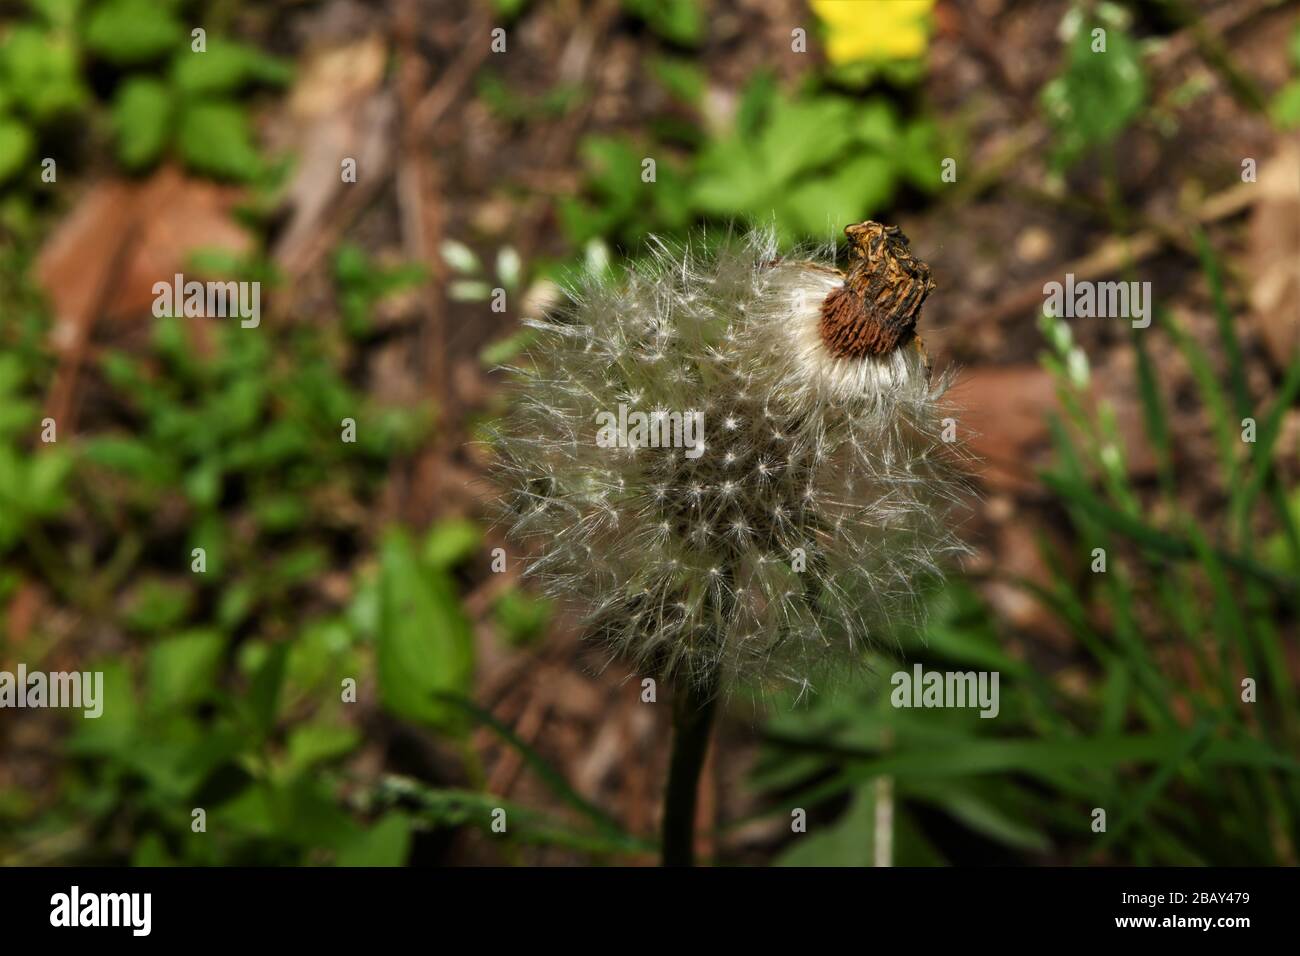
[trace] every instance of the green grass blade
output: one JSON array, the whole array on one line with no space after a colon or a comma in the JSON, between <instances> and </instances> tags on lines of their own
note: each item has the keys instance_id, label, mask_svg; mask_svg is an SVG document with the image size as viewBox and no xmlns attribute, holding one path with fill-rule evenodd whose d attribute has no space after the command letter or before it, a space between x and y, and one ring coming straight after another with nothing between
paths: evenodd
<instances>
[{"instance_id":1,"label":"green grass blade","mask_svg":"<svg viewBox=\"0 0 1300 956\"><path fill-rule=\"evenodd\" d=\"M476 722L489 728L518 753L543 783L559 798L580 814L588 819L607 835L629 836L623 827L612 817L583 797L538 752L489 712L458 695L447 693L436 693L436 698L463 711Z\"/></svg>"}]
</instances>

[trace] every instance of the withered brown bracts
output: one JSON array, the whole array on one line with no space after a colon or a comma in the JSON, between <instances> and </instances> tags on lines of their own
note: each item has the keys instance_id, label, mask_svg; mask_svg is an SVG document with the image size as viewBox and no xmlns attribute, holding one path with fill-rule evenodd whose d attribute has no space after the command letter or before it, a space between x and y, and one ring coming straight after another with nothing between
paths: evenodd
<instances>
[{"instance_id":1,"label":"withered brown bracts","mask_svg":"<svg viewBox=\"0 0 1300 956\"><path fill-rule=\"evenodd\" d=\"M850 243L850 264L843 286L828 295L822 309L820 334L829 351L836 356L855 358L867 355L882 355L911 340L924 300L935 287L930 268L911 253L908 240L898 227L866 221L845 228Z\"/></svg>"}]
</instances>

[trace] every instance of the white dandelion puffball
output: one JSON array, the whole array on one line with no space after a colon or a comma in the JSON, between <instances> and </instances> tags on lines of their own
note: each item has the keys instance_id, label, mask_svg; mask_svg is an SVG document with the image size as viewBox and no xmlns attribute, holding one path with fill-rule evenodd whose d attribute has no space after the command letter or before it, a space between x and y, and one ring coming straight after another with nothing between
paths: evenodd
<instances>
[{"instance_id":1,"label":"white dandelion puffball","mask_svg":"<svg viewBox=\"0 0 1300 956\"><path fill-rule=\"evenodd\" d=\"M943 439L945 381L933 382L914 326L933 281L898 229L869 222L848 227L850 262L847 273L806 259L780 258L770 232L728 239L706 256L656 242L654 255L619 280L589 276L555 315L528 323L540 332L516 372L511 410L495 433L508 534L527 548L526 570L549 594L579 607L592 635L645 672L711 684L780 678L804 687L866 648L869 640L920 622L920 584L964 548L954 533L953 513L967 495L958 452Z\"/></svg>"}]
</instances>

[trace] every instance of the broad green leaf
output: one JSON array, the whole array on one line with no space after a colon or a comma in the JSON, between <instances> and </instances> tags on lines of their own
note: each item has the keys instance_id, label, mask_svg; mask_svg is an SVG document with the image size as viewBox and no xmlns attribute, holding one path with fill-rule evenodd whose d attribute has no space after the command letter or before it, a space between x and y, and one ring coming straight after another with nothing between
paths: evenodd
<instances>
[{"instance_id":1,"label":"broad green leaf","mask_svg":"<svg viewBox=\"0 0 1300 956\"><path fill-rule=\"evenodd\" d=\"M759 136L758 149L768 181L774 187L783 184L796 174L823 166L835 160L852 138L852 107L847 100L826 97L817 99L794 100L780 98L775 101L767 123Z\"/></svg>"},{"instance_id":2,"label":"broad green leaf","mask_svg":"<svg viewBox=\"0 0 1300 956\"><path fill-rule=\"evenodd\" d=\"M882 208L892 196L895 180L893 163L882 155L866 153L847 161L828 176L815 176L790 190L782 200L783 218L804 233L813 236L838 236L844 225L868 218Z\"/></svg>"},{"instance_id":3,"label":"broad green leaf","mask_svg":"<svg viewBox=\"0 0 1300 956\"><path fill-rule=\"evenodd\" d=\"M858 141L882 150L897 149L901 132L896 112L888 100L876 96L856 109L852 123L852 133Z\"/></svg>"},{"instance_id":4,"label":"broad green leaf","mask_svg":"<svg viewBox=\"0 0 1300 956\"><path fill-rule=\"evenodd\" d=\"M381 698L386 708L396 715L445 728L459 725L461 715L434 696L439 692L468 693L473 675L473 639L470 626L459 606L454 588L444 572L428 568L418 560L409 538L399 529L386 533L381 546L379 627L376 664Z\"/></svg>"},{"instance_id":5,"label":"broad green leaf","mask_svg":"<svg viewBox=\"0 0 1300 956\"><path fill-rule=\"evenodd\" d=\"M829 827L812 827L812 832L796 833L787 847L774 862L776 866L795 867L865 867L874 865L877 840L877 804L875 787L871 785L857 789L846 811Z\"/></svg>"}]
</instances>

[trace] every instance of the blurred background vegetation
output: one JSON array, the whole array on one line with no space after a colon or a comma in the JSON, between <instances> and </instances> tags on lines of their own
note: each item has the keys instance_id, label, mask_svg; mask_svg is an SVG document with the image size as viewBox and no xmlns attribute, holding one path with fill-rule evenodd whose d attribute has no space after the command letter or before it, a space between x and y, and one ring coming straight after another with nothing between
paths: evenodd
<instances>
[{"instance_id":1,"label":"blurred background vegetation","mask_svg":"<svg viewBox=\"0 0 1300 956\"><path fill-rule=\"evenodd\" d=\"M880 643L864 676L812 695L732 698L705 775L702 836L710 858L734 864L1297 864L1300 833L1300 167L1300 8L1289 2L1013 0L470 0L365 4L343 0L3 0L0 4L0 669L104 671L105 712L0 711L0 863L408 865L651 862L668 735L666 707L643 702L640 678L586 650L570 620L519 582L510 548L484 520L489 450L472 441L500 407L496 367L521 349L520 319L546 310L573 268L621 269L653 234L680 237L748 222L774 225L785 244L834 241L845 224L870 217L901 223L940 281L921 328L936 364L961 367L960 429L982 461L970 561L937 590L924 639ZM149 287L177 272L262 282L263 322L152 318ZM1154 324L1042 317L1042 284L1065 275L1152 281ZM888 676L913 665L1000 672L1001 714L890 707ZM807 811L807 833L790 832L794 809Z\"/></svg>"}]
</instances>

